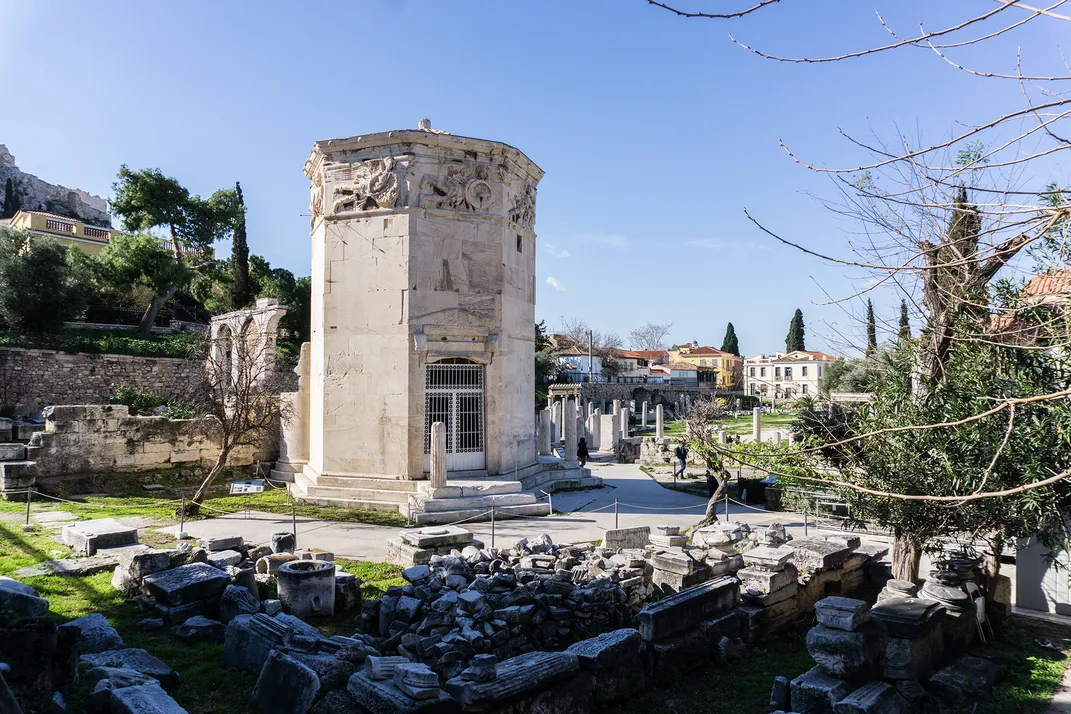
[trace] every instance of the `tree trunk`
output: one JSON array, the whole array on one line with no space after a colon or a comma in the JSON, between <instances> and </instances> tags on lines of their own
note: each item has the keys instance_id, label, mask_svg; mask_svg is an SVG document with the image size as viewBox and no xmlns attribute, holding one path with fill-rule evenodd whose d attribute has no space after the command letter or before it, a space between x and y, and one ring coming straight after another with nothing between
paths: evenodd
<instances>
[{"instance_id":1,"label":"tree trunk","mask_svg":"<svg viewBox=\"0 0 1071 714\"><path fill-rule=\"evenodd\" d=\"M197 515L204 500L206 499L208 491L218 474L223 470L232 447L228 445L224 445L215 463L203 482L199 487L193 498L186 506L186 515Z\"/></svg>"},{"instance_id":2,"label":"tree trunk","mask_svg":"<svg viewBox=\"0 0 1071 714\"><path fill-rule=\"evenodd\" d=\"M917 537L897 531L894 537L892 556L892 578L917 583L921 557L921 544Z\"/></svg>"},{"instance_id":3,"label":"tree trunk","mask_svg":"<svg viewBox=\"0 0 1071 714\"><path fill-rule=\"evenodd\" d=\"M722 475L717 487L707 503L706 511L704 517L699 523L694 526L693 530L707 526L712 524L718 522L717 510L719 503L722 499L729 482L729 473L722 467L718 467L715 472ZM708 460L707 469L707 477L710 478L712 469Z\"/></svg>"},{"instance_id":4,"label":"tree trunk","mask_svg":"<svg viewBox=\"0 0 1071 714\"><path fill-rule=\"evenodd\" d=\"M137 331L140 336L149 336L160 309L164 304L173 297L177 290L177 286L170 286L165 293L154 296L151 301L141 320Z\"/></svg>"}]
</instances>

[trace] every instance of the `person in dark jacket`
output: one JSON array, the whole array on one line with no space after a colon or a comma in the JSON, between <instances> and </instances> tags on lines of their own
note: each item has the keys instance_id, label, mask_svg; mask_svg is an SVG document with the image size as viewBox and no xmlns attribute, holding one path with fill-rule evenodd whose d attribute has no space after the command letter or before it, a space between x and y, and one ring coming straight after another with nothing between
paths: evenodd
<instances>
[{"instance_id":1,"label":"person in dark jacket","mask_svg":"<svg viewBox=\"0 0 1071 714\"><path fill-rule=\"evenodd\" d=\"M581 437L578 442L577 453L578 459L581 467L584 467L589 457L588 449L585 437Z\"/></svg>"},{"instance_id":2,"label":"person in dark jacket","mask_svg":"<svg viewBox=\"0 0 1071 714\"><path fill-rule=\"evenodd\" d=\"M675 467L674 472L674 477L683 477L685 473L688 450L685 444L681 442L674 450L674 455L677 459L679 463L679 469Z\"/></svg>"}]
</instances>

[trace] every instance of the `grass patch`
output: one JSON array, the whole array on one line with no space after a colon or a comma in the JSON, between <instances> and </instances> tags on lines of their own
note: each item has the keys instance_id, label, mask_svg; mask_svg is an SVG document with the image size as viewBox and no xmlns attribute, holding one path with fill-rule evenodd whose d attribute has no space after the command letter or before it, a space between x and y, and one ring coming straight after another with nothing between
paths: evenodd
<instances>
[{"instance_id":1,"label":"grass patch","mask_svg":"<svg viewBox=\"0 0 1071 714\"><path fill-rule=\"evenodd\" d=\"M204 349L205 337L186 333L152 334L146 337L138 335L134 330L115 330L84 328L70 328L50 333L26 335L9 332L0 332L0 346L54 350L69 353L114 354L137 356L186 358Z\"/></svg>"},{"instance_id":2,"label":"grass patch","mask_svg":"<svg viewBox=\"0 0 1071 714\"><path fill-rule=\"evenodd\" d=\"M135 625L146 615L124 600L123 596L111 586L111 572L104 572L85 577L44 576L22 579L50 601L51 616L61 623L99 611L119 631L127 647L140 647L169 664L181 675L181 682L168 692L188 711L200 714L252 714L257 710L249 698L257 676L222 666L222 645L205 643L186 645L174 638L169 628L151 633L138 631ZM58 544L40 527L31 532L23 532L18 524L0 521L0 575L10 575L17 569L31 566L54 557L54 551L70 552ZM338 566L363 580L362 596L366 598L380 597L388 586L403 584L398 566L362 561L338 560ZM358 609L335 617L311 622L326 634L352 635L357 629ZM67 692L70 711L89 711L88 685L82 684ZM28 693L27 702L44 711L53 692Z\"/></svg>"},{"instance_id":3,"label":"grass patch","mask_svg":"<svg viewBox=\"0 0 1071 714\"><path fill-rule=\"evenodd\" d=\"M49 483L47 493L75 502L69 503L51 501L42 497L31 504L32 513L51 510L66 510L85 519L100 518L144 517L161 526L178 524L177 511L182 496L191 497L204 475L185 470L132 474L111 474ZM231 513L252 510L276 514L290 514L285 487L273 488L269 485L263 494L229 496L229 480L249 478L246 472L235 472L220 477L211 490L206 506L198 516L186 520L198 520L225 515L210 509ZM405 516L396 511L377 511L299 502L295 506L296 515L313 519L400 527L406 524ZM25 513L25 504L12 501L0 501L0 513ZM144 491L144 484L160 484L164 489L150 492Z\"/></svg>"},{"instance_id":4,"label":"grass patch","mask_svg":"<svg viewBox=\"0 0 1071 714\"><path fill-rule=\"evenodd\" d=\"M999 639L993 648L999 656L998 663L1005 668L1005 679L978 705L977 714L1038 713L1045 711L1064 674L1069 662L1068 653L1071 649L1071 628L1025 618L1013 617L1006 623ZM1036 637L1055 642L1063 650L1063 654L1040 646L1035 641Z\"/></svg>"}]
</instances>

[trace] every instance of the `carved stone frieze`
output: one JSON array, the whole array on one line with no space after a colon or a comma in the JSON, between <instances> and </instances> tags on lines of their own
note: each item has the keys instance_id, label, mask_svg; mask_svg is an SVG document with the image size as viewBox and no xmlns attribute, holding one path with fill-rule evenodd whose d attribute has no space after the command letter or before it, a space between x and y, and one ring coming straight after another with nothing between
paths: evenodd
<instances>
[{"instance_id":1,"label":"carved stone frieze","mask_svg":"<svg viewBox=\"0 0 1071 714\"><path fill-rule=\"evenodd\" d=\"M401 184L399 173L405 170L404 163L392 157L355 163L349 171L349 178L335 184L332 188L331 214L336 216L357 213L369 210L394 207L399 198Z\"/></svg>"},{"instance_id":2,"label":"carved stone frieze","mask_svg":"<svg viewBox=\"0 0 1071 714\"><path fill-rule=\"evenodd\" d=\"M515 195L508 213L509 220L525 230L532 230L534 226L535 214L535 190L532 184L526 183L522 189Z\"/></svg>"},{"instance_id":3,"label":"carved stone frieze","mask_svg":"<svg viewBox=\"0 0 1071 714\"><path fill-rule=\"evenodd\" d=\"M323 216L324 191L322 175L317 171L312 177L312 182L310 190L310 201L309 208L311 217L310 226L314 226L317 220Z\"/></svg>"},{"instance_id":4,"label":"carved stone frieze","mask_svg":"<svg viewBox=\"0 0 1071 714\"><path fill-rule=\"evenodd\" d=\"M494 204L495 190L490 182L491 170L489 166L481 164L448 165L442 176L426 176L423 181L421 191L421 207L465 211L488 212Z\"/></svg>"}]
</instances>

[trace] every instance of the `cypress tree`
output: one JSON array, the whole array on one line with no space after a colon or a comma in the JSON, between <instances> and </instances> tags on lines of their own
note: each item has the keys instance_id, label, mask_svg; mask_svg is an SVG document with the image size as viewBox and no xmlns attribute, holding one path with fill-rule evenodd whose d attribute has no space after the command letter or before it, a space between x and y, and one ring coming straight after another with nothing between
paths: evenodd
<instances>
[{"instance_id":1,"label":"cypress tree","mask_svg":"<svg viewBox=\"0 0 1071 714\"><path fill-rule=\"evenodd\" d=\"M911 333L906 300L902 299L901 303L900 314L898 338L901 340L911 340Z\"/></svg>"},{"instance_id":2,"label":"cypress tree","mask_svg":"<svg viewBox=\"0 0 1071 714\"><path fill-rule=\"evenodd\" d=\"M722 346L721 351L733 354L740 357L740 353L738 339L733 324L729 321L726 331Z\"/></svg>"},{"instance_id":3,"label":"cypress tree","mask_svg":"<svg viewBox=\"0 0 1071 714\"><path fill-rule=\"evenodd\" d=\"M867 307L867 344L866 353L869 355L876 351L877 347L876 336L876 324L872 302L868 298Z\"/></svg>"},{"instance_id":4,"label":"cypress tree","mask_svg":"<svg viewBox=\"0 0 1071 714\"><path fill-rule=\"evenodd\" d=\"M231 261L234 281L231 290L231 309L242 309L254 301L249 276L249 250L247 242L245 205L240 183L236 182L236 195L239 208L239 212L233 234Z\"/></svg>"},{"instance_id":5,"label":"cypress tree","mask_svg":"<svg viewBox=\"0 0 1071 714\"><path fill-rule=\"evenodd\" d=\"M12 178L6 179L2 214L0 212L0 217L5 218L12 218L21 207L20 197L16 186Z\"/></svg>"},{"instance_id":6,"label":"cypress tree","mask_svg":"<svg viewBox=\"0 0 1071 714\"><path fill-rule=\"evenodd\" d=\"M805 328L802 311L797 308L791 320L789 331L786 340L786 352L805 351Z\"/></svg>"}]
</instances>

